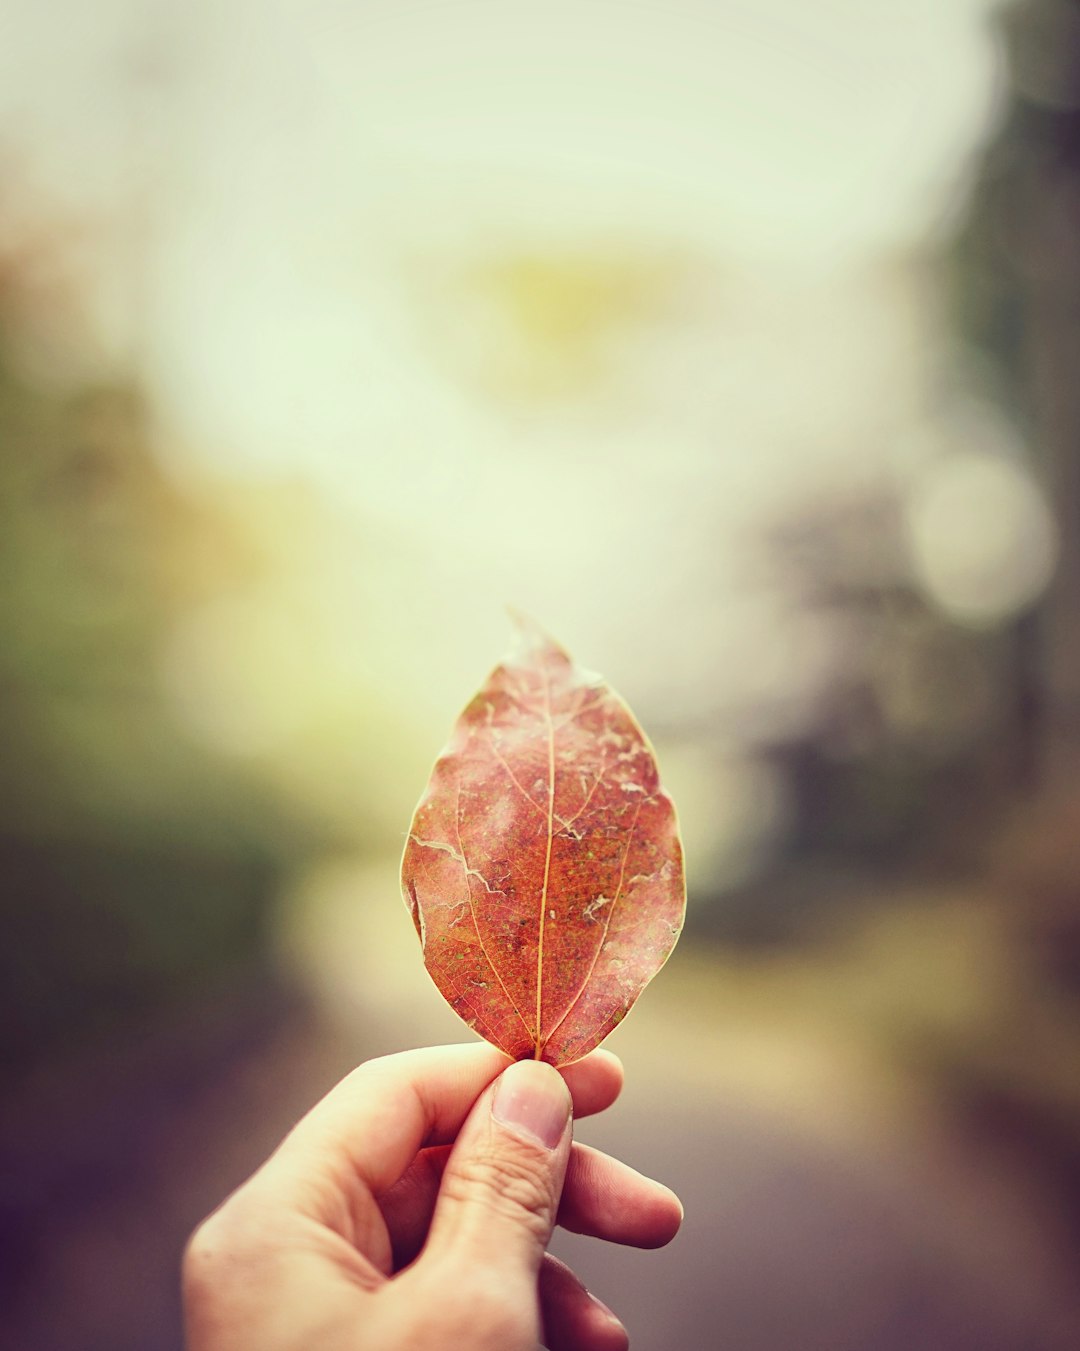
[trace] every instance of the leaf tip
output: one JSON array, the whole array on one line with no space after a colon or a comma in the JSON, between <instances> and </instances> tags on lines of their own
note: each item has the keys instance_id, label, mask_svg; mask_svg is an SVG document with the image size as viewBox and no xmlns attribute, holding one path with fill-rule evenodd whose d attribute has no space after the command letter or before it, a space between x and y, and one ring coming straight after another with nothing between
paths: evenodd
<instances>
[{"instance_id":1,"label":"leaf tip","mask_svg":"<svg viewBox=\"0 0 1080 1351\"><path fill-rule=\"evenodd\" d=\"M530 616L508 605L507 610L516 632L516 641L509 655L517 662L523 664L554 658L567 664L571 664L570 655Z\"/></svg>"}]
</instances>

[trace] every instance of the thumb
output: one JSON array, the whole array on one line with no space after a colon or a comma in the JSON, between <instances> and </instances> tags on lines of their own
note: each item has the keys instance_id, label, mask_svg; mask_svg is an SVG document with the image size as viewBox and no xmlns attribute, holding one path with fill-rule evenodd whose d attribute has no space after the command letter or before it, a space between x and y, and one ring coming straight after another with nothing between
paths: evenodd
<instances>
[{"instance_id":1,"label":"thumb","mask_svg":"<svg viewBox=\"0 0 1080 1351\"><path fill-rule=\"evenodd\" d=\"M537 1273L554 1225L571 1145L571 1097L562 1076L550 1065L536 1061L523 1061L510 1065L474 1106L447 1161L430 1229L426 1253L474 1272L495 1270L504 1283L519 1277L534 1291Z\"/></svg>"}]
</instances>

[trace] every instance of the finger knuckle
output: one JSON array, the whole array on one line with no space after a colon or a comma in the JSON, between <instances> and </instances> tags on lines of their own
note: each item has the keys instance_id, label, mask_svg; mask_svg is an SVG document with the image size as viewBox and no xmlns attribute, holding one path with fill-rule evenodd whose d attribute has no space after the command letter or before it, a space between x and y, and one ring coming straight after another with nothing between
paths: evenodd
<instances>
[{"instance_id":1,"label":"finger knuckle","mask_svg":"<svg viewBox=\"0 0 1080 1351\"><path fill-rule=\"evenodd\" d=\"M528 1228L542 1242L546 1242L554 1221L555 1204L549 1183L531 1160L517 1157L504 1151L490 1150L460 1161L444 1178L444 1191L454 1200L486 1208L492 1215Z\"/></svg>"},{"instance_id":2,"label":"finger knuckle","mask_svg":"<svg viewBox=\"0 0 1080 1351\"><path fill-rule=\"evenodd\" d=\"M224 1256L226 1249L221 1240L221 1225L217 1213L200 1222L189 1238L184 1250L181 1267L182 1282L185 1299L188 1303L204 1304L213 1298L223 1279Z\"/></svg>"},{"instance_id":3,"label":"finger knuckle","mask_svg":"<svg viewBox=\"0 0 1080 1351\"><path fill-rule=\"evenodd\" d=\"M237 1271L258 1260L261 1245L259 1239L264 1227L253 1222L251 1210L242 1193L236 1193L199 1224L188 1239L182 1258L181 1271L184 1298L188 1305L205 1305L219 1301L228 1290Z\"/></svg>"}]
</instances>

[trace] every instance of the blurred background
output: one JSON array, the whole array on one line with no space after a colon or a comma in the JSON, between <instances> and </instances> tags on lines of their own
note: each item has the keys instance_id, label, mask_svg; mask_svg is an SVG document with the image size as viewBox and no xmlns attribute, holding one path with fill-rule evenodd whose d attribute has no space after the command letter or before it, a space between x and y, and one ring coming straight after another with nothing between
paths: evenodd
<instances>
[{"instance_id":1,"label":"blurred background","mask_svg":"<svg viewBox=\"0 0 1080 1351\"><path fill-rule=\"evenodd\" d=\"M676 956L611 1043L629 1069L624 1100L578 1134L677 1187L688 1206L685 1232L664 1254L633 1254L563 1237L557 1248L627 1321L638 1351L726 1345L755 1351L1057 1351L1080 1342L1080 6L1072 0L752 0L519 4L519 0L50 1L0 12L0 1272L6 1344L24 1351L174 1351L181 1346L176 1271L183 1238L317 1097L360 1058L466 1034L427 979L395 874L412 808L454 717L508 643L507 604L526 610L628 698L651 735L683 820L691 883L687 929Z\"/></svg>"}]
</instances>

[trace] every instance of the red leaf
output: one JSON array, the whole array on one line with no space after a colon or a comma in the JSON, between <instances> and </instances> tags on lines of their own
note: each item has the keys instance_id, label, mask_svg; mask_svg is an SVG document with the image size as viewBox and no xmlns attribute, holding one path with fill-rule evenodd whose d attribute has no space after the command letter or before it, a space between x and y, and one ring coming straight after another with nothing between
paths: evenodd
<instances>
[{"instance_id":1,"label":"red leaf","mask_svg":"<svg viewBox=\"0 0 1080 1351\"><path fill-rule=\"evenodd\" d=\"M499 666L460 716L416 811L402 864L403 891L423 946L426 967L447 1001L471 1027L515 1059L532 1057L563 1066L585 1056L616 1026L671 952L681 928L685 905L682 853L673 803L661 788L651 747L626 705L601 678L576 668L567 654L541 632L524 629L521 649Z\"/></svg>"}]
</instances>

